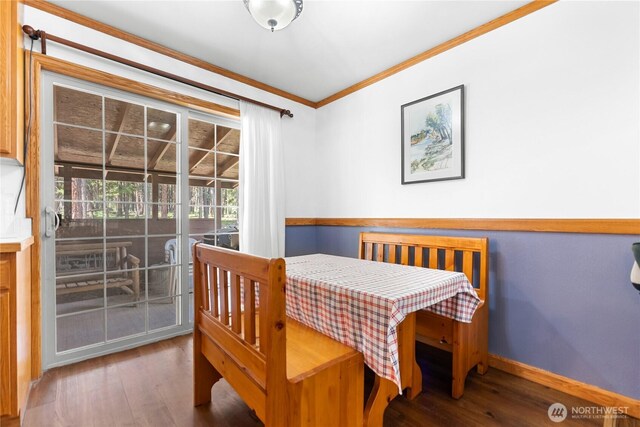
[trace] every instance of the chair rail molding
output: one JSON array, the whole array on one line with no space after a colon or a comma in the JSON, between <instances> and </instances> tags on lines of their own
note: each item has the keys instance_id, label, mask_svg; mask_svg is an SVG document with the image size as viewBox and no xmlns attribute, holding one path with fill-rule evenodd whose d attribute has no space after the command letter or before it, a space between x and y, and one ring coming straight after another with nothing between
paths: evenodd
<instances>
[{"instance_id":1,"label":"chair rail molding","mask_svg":"<svg viewBox=\"0 0 640 427\"><path fill-rule=\"evenodd\" d=\"M640 234L640 219L623 218L617 219L599 219L595 218L575 219L561 219L553 218L545 219L523 218L295 218L286 218L286 226L340 226L433 229L479 230L500 231L548 232L561 233L612 234L633 235Z\"/></svg>"}]
</instances>

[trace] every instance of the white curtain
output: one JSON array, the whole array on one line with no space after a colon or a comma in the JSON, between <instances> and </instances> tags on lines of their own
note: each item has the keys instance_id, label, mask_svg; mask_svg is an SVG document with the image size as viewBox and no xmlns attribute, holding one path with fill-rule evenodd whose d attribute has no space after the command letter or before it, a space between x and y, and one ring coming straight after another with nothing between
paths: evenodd
<instances>
[{"instance_id":1,"label":"white curtain","mask_svg":"<svg viewBox=\"0 0 640 427\"><path fill-rule=\"evenodd\" d=\"M271 258L284 256L285 242L284 158L281 135L281 115L276 111L245 102L240 100L241 132L239 177L240 183L239 199L240 217L239 221L240 233L240 250L246 253Z\"/></svg>"}]
</instances>

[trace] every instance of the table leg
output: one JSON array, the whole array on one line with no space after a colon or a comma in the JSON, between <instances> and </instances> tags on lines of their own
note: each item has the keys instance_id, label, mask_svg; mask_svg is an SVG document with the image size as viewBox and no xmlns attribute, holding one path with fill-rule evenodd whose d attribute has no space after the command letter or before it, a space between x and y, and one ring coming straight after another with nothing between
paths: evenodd
<instances>
[{"instance_id":1,"label":"table leg","mask_svg":"<svg viewBox=\"0 0 640 427\"><path fill-rule=\"evenodd\" d=\"M384 412L390 401L398 395L398 387L394 382L376 375L374 386L368 399L365 407L364 418L364 427L382 427Z\"/></svg>"},{"instance_id":2,"label":"table leg","mask_svg":"<svg viewBox=\"0 0 640 427\"><path fill-rule=\"evenodd\" d=\"M413 371L412 382L410 386L406 390L406 394L407 398L412 400L416 398L422 391L422 375L421 370L419 366L414 359L413 366Z\"/></svg>"},{"instance_id":3,"label":"table leg","mask_svg":"<svg viewBox=\"0 0 640 427\"><path fill-rule=\"evenodd\" d=\"M408 399L413 399L421 393L422 389L422 375L421 370L416 361L415 354L415 337L416 317L416 313L410 313L398 327L398 346L400 369L402 388L405 392ZM384 412L389 403L398 395L398 387L394 382L376 375L374 385L365 407L364 422L364 427L382 427Z\"/></svg>"},{"instance_id":4,"label":"table leg","mask_svg":"<svg viewBox=\"0 0 640 427\"><path fill-rule=\"evenodd\" d=\"M422 375L421 370L416 361L415 352L416 318L416 314L411 312L398 327L398 339L400 371L402 387L406 394L407 398L413 399L421 393L422 389Z\"/></svg>"}]
</instances>

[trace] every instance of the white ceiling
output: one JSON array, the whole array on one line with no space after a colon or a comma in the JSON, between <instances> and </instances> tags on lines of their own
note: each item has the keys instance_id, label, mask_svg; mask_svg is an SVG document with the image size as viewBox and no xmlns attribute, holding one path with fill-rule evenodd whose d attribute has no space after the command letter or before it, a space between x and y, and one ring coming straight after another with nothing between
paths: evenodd
<instances>
[{"instance_id":1,"label":"white ceiling","mask_svg":"<svg viewBox=\"0 0 640 427\"><path fill-rule=\"evenodd\" d=\"M528 1L353 1L337 1L305 0L303 14L284 30L272 33L255 23L240 0L230 1L152 1L74 1L52 0L55 4L136 35L310 100L318 101L428 49L526 4Z\"/></svg>"}]
</instances>

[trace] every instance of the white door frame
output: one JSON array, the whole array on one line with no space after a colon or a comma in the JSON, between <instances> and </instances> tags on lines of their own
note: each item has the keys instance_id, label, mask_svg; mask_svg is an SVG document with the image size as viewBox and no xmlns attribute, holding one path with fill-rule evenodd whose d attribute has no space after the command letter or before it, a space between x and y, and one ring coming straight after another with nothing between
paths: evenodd
<instances>
[{"instance_id":1,"label":"white door frame","mask_svg":"<svg viewBox=\"0 0 640 427\"><path fill-rule=\"evenodd\" d=\"M179 235L188 237L188 200L183 195L189 194L188 165L188 119L191 112L187 108L163 102L50 72L44 71L42 77L41 123L40 166L41 170L40 195L42 254L41 270L42 326L42 369L46 369L134 347L190 332L192 328L188 320L189 299L188 286L182 286L177 325L164 329L66 351L57 353L55 340L56 332L55 253L55 237L45 237L47 216L45 210L47 206L53 206L54 196L53 117L53 85L58 84L94 93L107 97L143 104L150 107L179 113L180 123L180 134L178 175L180 176L177 203L180 207L179 212ZM188 238L182 238L181 265L181 283L188 283L188 253ZM145 322L149 322L147 313Z\"/></svg>"}]
</instances>

